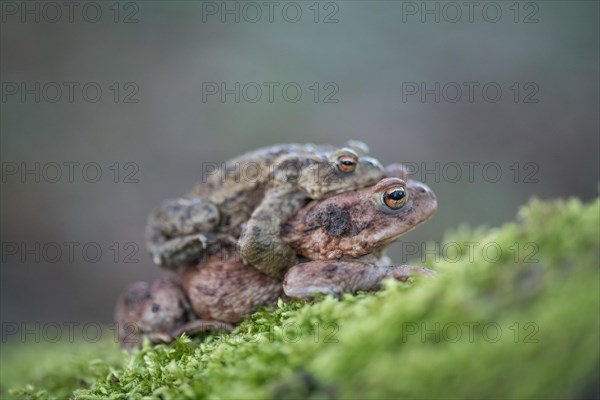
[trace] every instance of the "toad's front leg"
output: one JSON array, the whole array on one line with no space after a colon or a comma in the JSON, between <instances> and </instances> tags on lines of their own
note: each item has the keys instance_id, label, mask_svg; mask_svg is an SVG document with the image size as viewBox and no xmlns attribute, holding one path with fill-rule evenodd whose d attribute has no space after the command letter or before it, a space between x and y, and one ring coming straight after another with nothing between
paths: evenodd
<instances>
[{"instance_id":1,"label":"toad's front leg","mask_svg":"<svg viewBox=\"0 0 600 400\"><path fill-rule=\"evenodd\" d=\"M357 261L315 261L299 264L289 269L285 276L283 285L285 294L291 297L302 298L309 298L319 294L330 294L339 297L344 293L355 293L359 291L377 291L381 286L381 282L385 279L395 279L401 281L407 281L410 277L421 276L432 276L436 274L429 269L405 265L383 266Z\"/></svg>"},{"instance_id":2,"label":"toad's front leg","mask_svg":"<svg viewBox=\"0 0 600 400\"><path fill-rule=\"evenodd\" d=\"M281 237L281 231L283 223L298 211L305 203L308 195L296 189L291 185L282 184L270 189L262 202L255 210L244 228L239 241L240 254L245 261L263 273L275 278L280 278L284 275L286 270L297 262L297 254Z\"/></svg>"}]
</instances>

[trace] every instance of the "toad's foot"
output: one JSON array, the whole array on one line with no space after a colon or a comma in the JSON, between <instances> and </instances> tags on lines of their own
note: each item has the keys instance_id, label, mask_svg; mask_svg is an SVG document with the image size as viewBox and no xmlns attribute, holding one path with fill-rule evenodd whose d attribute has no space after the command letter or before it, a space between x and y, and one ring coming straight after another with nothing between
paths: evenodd
<instances>
[{"instance_id":1,"label":"toad's foot","mask_svg":"<svg viewBox=\"0 0 600 400\"><path fill-rule=\"evenodd\" d=\"M381 286L382 280L389 278L404 281L416 276L435 276L434 272L425 268L415 267L406 265L390 266L384 267L357 261L342 261L316 261L299 264L291 268L286 274L283 285L285 294L291 297L304 298L309 298L319 294L331 294L339 298L343 293L355 293L359 291L377 291Z\"/></svg>"},{"instance_id":2,"label":"toad's foot","mask_svg":"<svg viewBox=\"0 0 600 400\"><path fill-rule=\"evenodd\" d=\"M174 270L181 266L190 265L198 263L205 254L205 250L208 246L208 241L207 237L201 234L196 234L167 240L162 243L150 245L149 248L154 263L166 269Z\"/></svg>"},{"instance_id":3,"label":"toad's foot","mask_svg":"<svg viewBox=\"0 0 600 400\"><path fill-rule=\"evenodd\" d=\"M156 264L169 269L174 269L178 266L194 263L201 258L206 247L206 239L204 235L212 231L218 225L220 217L218 208L212 203L201 198L189 199L178 198L166 202L152 213L147 221L145 236L146 246Z\"/></svg>"}]
</instances>

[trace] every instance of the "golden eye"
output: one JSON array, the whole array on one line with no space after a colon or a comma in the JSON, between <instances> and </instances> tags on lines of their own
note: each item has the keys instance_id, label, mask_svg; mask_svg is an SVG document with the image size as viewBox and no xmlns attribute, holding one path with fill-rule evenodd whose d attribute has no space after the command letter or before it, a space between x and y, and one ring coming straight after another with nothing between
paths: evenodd
<instances>
[{"instance_id":1,"label":"golden eye","mask_svg":"<svg viewBox=\"0 0 600 400\"><path fill-rule=\"evenodd\" d=\"M407 199L407 194L405 188L400 186L394 186L394 187L387 188L383 194L383 201L385 205L391 209L396 210L400 209L406 203Z\"/></svg>"},{"instance_id":2,"label":"golden eye","mask_svg":"<svg viewBox=\"0 0 600 400\"><path fill-rule=\"evenodd\" d=\"M336 163L337 167L339 171L345 173L349 173L353 172L356 168L358 161L357 157L349 154L344 154L346 155L341 155L337 158Z\"/></svg>"}]
</instances>

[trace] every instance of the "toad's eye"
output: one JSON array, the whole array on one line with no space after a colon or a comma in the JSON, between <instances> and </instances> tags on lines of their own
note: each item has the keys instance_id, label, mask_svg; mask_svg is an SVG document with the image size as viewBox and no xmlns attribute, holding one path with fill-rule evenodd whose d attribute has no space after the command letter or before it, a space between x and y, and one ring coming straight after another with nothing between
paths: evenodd
<instances>
[{"instance_id":1,"label":"toad's eye","mask_svg":"<svg viewBox=\"0 0 600 400\"><path fill-rule=\"evenodd\" d=\"M407 201L407 194L405 188L400 186L396 186L387 189L383 194L383 201L385 205L391 209L396 210L400 209Z\"/></svg>"},{"instance_id":2,"label":"toad's eye","mask_svg":"<svg viewBox=\"0 0 600 400\"><path fill-rule=\"evenodd\" d=\"M357 157L353 155L345 154L346 155L341 155L337 158L336 163L337 167L340 172L346 173L350 173L354 171L356 167L358 161Z\"/></svg>"}]
</instances>

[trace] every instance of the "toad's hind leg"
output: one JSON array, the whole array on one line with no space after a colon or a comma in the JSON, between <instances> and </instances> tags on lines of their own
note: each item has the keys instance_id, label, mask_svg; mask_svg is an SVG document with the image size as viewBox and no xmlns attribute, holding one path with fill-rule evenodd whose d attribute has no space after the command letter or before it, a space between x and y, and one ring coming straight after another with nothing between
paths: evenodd
<instances>
[{"instance_id":1,"label":"toad's hind leg","mask_svg":"<svg viewBox=\"0 0 600 400\"><path fill-rule=\"evenodd\" d=\"M434 276L434 272L425 268L415 267L404 265L388 266L384 267L357 261L314 261L296 265L289 270L285 276L283 285L285 294L291 297L304 298L309 298L319 294L330 294L339 297L344 293L355 293L359 291L375 291L379 289L383 280L389 278L404 281L416 276Z\"/></svg>"},{"instance_id":2,"label":"toad's hind leg","mask_svg":"<svg viewBox=\"0 0 600 400\"><path fill-rule=\"evenodd\" d=\"M255 209L243 230L239 240L240 253L243 259L260 271L272 277L281 278L289 267L297 262L296 252L286 243L281 238L281 230L283 223L298 211L306 203L306 194L288 187L270 189L262 203Z\"/></svg>"},{"instance_id":3,"label":"toad's hind leg","mask_svg":"<svg viewBox=\"0 0 600 400\"><path fill-rule=\"evenodd\" d=\"M147 223L145 235L146 248L150 253L154 262L163 267L170 269L174 269L179 266L197 262L202 256L207 246L207 240L204 234L213 230L219 224L220 214L218 207L214 204L202 198L188 199L179 198L167 201L150 215Z\"/></svg>"}]
</instances>

